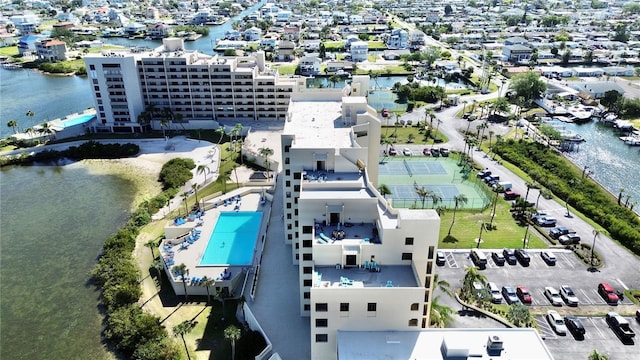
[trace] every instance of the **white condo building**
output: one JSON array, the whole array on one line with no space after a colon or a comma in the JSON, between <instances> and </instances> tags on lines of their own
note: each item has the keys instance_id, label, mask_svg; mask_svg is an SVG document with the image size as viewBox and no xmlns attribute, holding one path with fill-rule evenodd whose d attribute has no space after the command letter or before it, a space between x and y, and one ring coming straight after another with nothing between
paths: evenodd
<instances>
[{"instance_id":1,"label":"white condo building","mask_svg":"<svg viewBox=\"0 0 640 360\"><path fill-rule=\"evenodd\" d=\"M291 244L293 264L299 264L300 314L311 318L311 359L337 359L338 331L415 331L428 327L430 303L433 289L434 261L441 219L434 210L395 209L376 191L377 183L381 125L375 110L367 105L368 76L354 76L351 87L333 97L316 92L297 92L292 97L288 117L281 137L284 191L284 211L285 243Z\"/></svg>"},{"instance_id":2,"label":"white condo building","mask_svg":"<svg viewBox=\"0 0 640 360\"><path fill-rule=\"evenodd\" d=\"M138 132L148 127L160 129L159 114L162 110L169 109L169 126L190 129L210 129L219 127L218 119L239 122L249 120L285 120L291 95L295 86L295 79L281 78L266 66L263 51L244 57L230 57L211 55L185 50L182 38L165 38L162 46L152 51L136 49L123 51L104 51L99 54L87 54L85 61L93 92L98 124L93 130L99 132ZM144 114L154 112L151 123L145 122Z\"/></svg>"}]
</instances>

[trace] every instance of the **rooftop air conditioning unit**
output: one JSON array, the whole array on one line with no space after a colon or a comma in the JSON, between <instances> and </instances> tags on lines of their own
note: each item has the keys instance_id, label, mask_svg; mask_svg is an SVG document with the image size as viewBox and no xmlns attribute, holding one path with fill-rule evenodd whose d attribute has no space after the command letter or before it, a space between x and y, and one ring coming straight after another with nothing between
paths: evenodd
<instances>
[{"instance_id":1,"label":"rooftop air conditioning unit","mask_svg":"<svg viewBox=\"0 0 640 360\"><path fill-rule=\"evenodd\" d=\"M487 344L487 351L488 355L493 356L500 356L503 349L504 349L503 344L503 342L500 336L496 335L491 335L488 337Z\"/></svg>"}]
</instances>

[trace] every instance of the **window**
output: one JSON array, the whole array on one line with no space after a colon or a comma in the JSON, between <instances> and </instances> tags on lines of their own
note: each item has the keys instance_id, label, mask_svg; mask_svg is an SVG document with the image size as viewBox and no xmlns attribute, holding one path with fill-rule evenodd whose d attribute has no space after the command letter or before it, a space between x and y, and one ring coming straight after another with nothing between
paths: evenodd
<instances>
[{"instance_id":1,"label":"window","mask_svg":"<svg viewBox=\"0 0 640 360\"><path fill-rule=\"evenodd\" d=\"M414 238L412 237L406 237L405 240L405 245L413 245L414 243Z\"/></svg>"},{"instance_id":2,"label":"window","mask_svg":"<svg viewBox=\"0 0 640 360\"><path fill-rule=\"evenodd\" d=\"M419 304L417 303L412 303L411 306L411 311L418 311L419 309Z\"/></svg>"},{"instance_id":3,"label":"window","mask_svg":"<svg viewBox=\"0 0 640 360\"><path fill-rule=\"evenodd\" d=\"M303 273L306 274L311 274L312 272L312 267L304 267L303 269Z\"/></svg>"},{"instance_id":4,"label":"window","mask_svg":"<svg viewBox=\"0 0 640 360\"><path fill-rule=\"evenodd\" d=\"M311 226L303 226L303 230L302 233L305 234L311 234L313 230L313 227Z\"/></svg>"},{"instance_id":5,"label":"window","mask_svg":"<svg viewBox=\"0 0 640 360\"><path fill-rule=\"evenodd\" d=\"M291 146L290 145L286 145L284 148L284 152L289 152Z\"/></svg>"},{"instance_id":6,"label":"window","mask_svg":"<svg viewBox=\"0 0 640 360\"><path fill-rule=\"evenodd\" d=\"M286 193L286 198L291 198L291 193L292 192L288 191Z\"/></svg>"},{"instance_id":7,"label":"window","mask_svg":"<svg viewBox=\"0 0 640 360\"><path fill-rule=\"evenodd\" d=\"M291 209L292 205L291 203L287 203L286 206L287 209Z\"/></svg>"},{"instance_id":8,"label":"window","mask_svg":"<svg viewBox=\"0 0 640 360\"><path fill-rule=\"evenodd\" d=\"M402 253L402 260L412 260L412 253Z\"/></svg>"},{"instance_id":9,"label":"window","mask_svg":"<svg viewBox=\"0 0 640 360\"><path fill-rule=\"evenodd\" d=\"M316 342L328 342L328 335L326 334L316 334Z\"/></svg>"},{"instance_id":10,"label":"window","mask_svg":"<svg viewBox=\"0 0 640 360\"><path fill-rule=\"evenodd\" d=\"M291 183L288 179L285 183L286 188L287 187L290 187L291 185Z\"/></svg>"},{"instance_id":11,"label":"window","mask_svg":"<svg viewBox=\"0 0 640 360\"><path fill-rule=\"evenodd\" d=\"M288 176L290 176L291 171L289 170L291 169L286 169L285 171L285 175Z\"/></svg>"},{"instance_id":12,"label":"window","mask_svg":"<svg viewBox=\"0 0 640 360\"><path fill-rule=\"evenodd\" d=\"M408 326L413 327L417 327L418 325L418 319L410 319L408 325Z\"/></svg>"},{"instance_id":13,"label":"window","mask_svg":"<svg viewBox=\"0 0 640 360\"><path fill-rule=\"evenodd\" d=\"M340 311L343 312L348 312L349 310L349 303L340 303Z\"/></svg>"},{"instance_id":14,"label":"window","mask_svg":"<svg viewBox=\"0 0 640 360\"><path fill-rule=\"evenodd\" d=\"M304 292L303 294L303 298L306 299L310 299L310 292Z\"/></svg>"},{"instance_id":15,"label":"window","mask_svg":"<svg viewBox=\"0 0 640 360\"><path fill-rule=\"evenodd\" d=\"M287 224L287 230L292 230L292 224Z\"/></svg>"},{"instance_id":16,"label":"window","mask_svg":"<svg viewBox=\"0 0 640 360\"><path fill-rule=\"evenodd\" d=\"M303 248L311 248L312 246L312 241L310 240L303 240Z\"/></svg>"},{"instance_id":17,"label":"window","mask_svg":"<svg viewBox=\"0 0 640 360\"><path fill-rule=\"evenodd\" d=\"M290 220L292 219L292 214L288 213L286 217L289 221Z\"/></svg>"},{"instance_id":18,"label":"window","mask_svg":"<svg viewBox=\"0 0 640 360\"><path fill-rule=\"evenodd\" d=\"M328 304L326 303L316 303L315 306L315 311L318 312L327 312L328 310Z\"/></svg>"},{"instance_id":19,"label":"window","mask_svg":"<svg viewBox=\"0 0 640 360\"><path fill-rule=\"evenodd\" d=\"M287 238L288 240L292 240L293 238L292 234L287 234Z\"/></svg>"},{"instance_id":20,"label":"window","mask_svg":"<svg viewBox=\"0 0 640 360\"><path fill-rule=\"evenodd\" d=\"M295 192L299 192L300 190L300 185L294 185L294 190Z\"/></svg>"},{"instance_id":21,"label":"window","mask_svg":"<svg viewBox=\"0 0 640 360\"><path fill-rule=\"evenodd\" d=\"M434 258L434 254L435 250L434 246L430 246L428 250L428 259L432 259Z\"/></svg>"},{"instance_id":22,"label":"window","mask_svg":"<svg viewBox=\"0 0 640 360\"><path fill-rule=\"evenodd\" d=\"M377 310L377 303L368 303L367 307L367 311L372 312L378 311Z\"/></svg>"},{"instance_id":23,"label":"window","mask_svg":"<svg viewBox=\"0 0 640 360\"><path fill-rule=\"evenodd\" d=\"M303 282L303 286L307 287L311 287L312 285L312 280L308 279L305 279Z\"/></svg>"},{"instance_id":24,"label":"window","mask_svg":"<svg viewBox=\"0 0 640 360\"><path fill-rule=\"evenodd\" d=\"M316 326L317 328L324 327L328 327L328 319L316 319Z\"/></svg>"},{"instance_id":25,"label":"window","mask_svg":"<svg viewBox=\"0 0 640 360\"><path fill-rule=\"evenodd\" d=\"M295 174L294 172L294 179L298 180L301 179L301 174L300 172L296 172Z\"/></svg>"},{"instance_id":26,"label":"window","mask_svg":"<svg viewBox=\"0 0 640 360\"><path fill-rule=\"evenodd\" d=\"M311 261L312 259L312 254L308 253L308 254L306 253L304 254L303 255L303 260L307 261Z\"/></svg>"},{"instance_id":27,"label":"window","mask_svg":"<svg viewBox=\"0 0 640 360\"><path fill-rule=\"evenodd\" d=\"M310 304L304 304L304 311L310 311Z\"/></svg>"}]
</instances>

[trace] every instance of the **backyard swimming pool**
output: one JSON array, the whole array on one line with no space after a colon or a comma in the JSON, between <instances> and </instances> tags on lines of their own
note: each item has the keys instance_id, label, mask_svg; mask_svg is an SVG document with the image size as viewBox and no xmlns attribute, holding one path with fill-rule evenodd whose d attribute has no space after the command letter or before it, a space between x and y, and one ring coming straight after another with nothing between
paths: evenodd
<instances>
[{"instance_id":1,"label":"backyard swimming pool","mask_svg":"<svg viewBox=\"0 0 640 360\"><path fill-rule=\"evenodd\" d=\"M221 212L200 262L200 266L244 266L251 265L261 223L262 216L262 212L254 212L247 211L243 212Z\"/></svg>"},{"instance_id":2,"label":"backyard swimming pool","mask_svg":"<svg viewBox=\"0 0 640 360\"><path fill-rule=\"evenodd\" d=\"M65 128L74 126L82 124L88 122L97 116L94 114L84 114L75 117L63 120L59 122L59 125Z\"/></svg>"}]
</instances>

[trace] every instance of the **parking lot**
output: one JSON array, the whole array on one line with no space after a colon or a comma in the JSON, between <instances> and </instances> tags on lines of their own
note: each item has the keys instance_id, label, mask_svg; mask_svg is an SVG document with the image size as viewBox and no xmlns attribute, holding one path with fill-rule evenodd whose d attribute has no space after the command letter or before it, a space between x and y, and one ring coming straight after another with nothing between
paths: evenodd
<instances>
[{"instance_id":1,"label":"parking lot","mask_svg":"<svg viewBox=\"0 0 640 360\"><path fill-rule=\"evenodd\" d=\"M502 249L481 249L487 256L487 266L479 272L485 275L488 281L495 282L499 288L506 285L512 287L525 286L532 295L532 311L538 315L535 319L547 345L556 359L570 359L585 358L594 348L609 355L614 359L640 359L640 345L636 343L624 344L608 326L603 316L583 316L587 314L601 314L610 311L618 311L623 307L608 305L596 290L599 282L607 282L616 290L623 290L627 284L636 280L613 277L604 272L589 272L584 264L572 252L562 249L551 249L557 260L555 266L547 265L540 256L540 251L530 250L530 265L525 267L519 261L515 266L506 263L502 266L496 265L490 255L494 251L502 253ZM475 266L469 255L469 250L450 250L442 249L445 255L445 264L436 268L440 278L449 282L452 287L461 287L466 267ZM565 336L558 336L549 325L544 315L547 310L556 310L562 315L573 314L580 318L586 330L584 339L576 340L570 333ZM544 287L551 286L558 290L561 285L570 285L579 300L578 308L565 305L554 307L544 295ZM626 317L635 333L640 333L640 324L634 318ZM619 305L633 305L631 301L626 298Z\"/></svg>"},{"instance_id":2,"label":"parking lot","mask_svg":"<svg viewBox=\"0 0 640 360\"><path fill-rule=\"evenodd\" d=\"M555 333L544 316L537 316L535 319L545 343L556 359L585 359L588 353L595 349L602 353L609 355L610 359L640 359L640 346L637 340L634 342L623 341L611 330L603 317L578 317L585 329L585 333L584 337L576 336L570 332L565 335L559 335ZM637 332L640 327L637 321L633 318L629 317L625 317L630 323L632 328Z\"/></svg>"}]
</instances>

